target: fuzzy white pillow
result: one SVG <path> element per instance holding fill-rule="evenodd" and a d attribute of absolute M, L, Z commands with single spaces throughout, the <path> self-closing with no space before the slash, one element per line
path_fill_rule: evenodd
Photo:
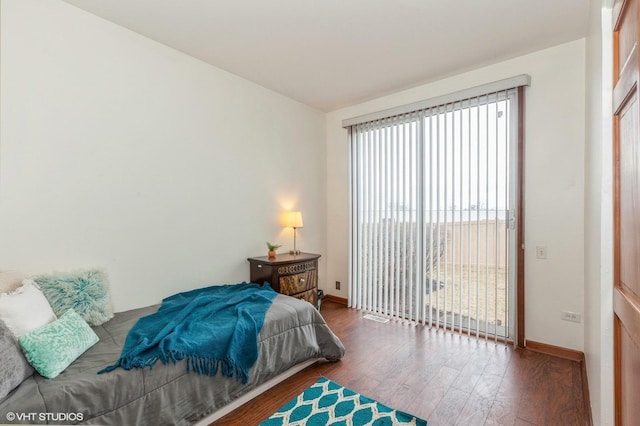
<path fill-rule="evenodd" d="M 22 281 L 27 277 L 20 272 L 13 270 L 4 270 L 0 272 L 0 293 L 4 293 L 13 291 L 22 285 Z"/>
<path fill-rule="evenodd" d="M 14 335 L 18 338 L 30 331 L 34 330 L 54 321 L 57 319 L 48 301 L 36 284 L 32 280 L 26 279 L 22 281 L 22 285 L 12 292 L 0 294 L 0 318 Z"/>

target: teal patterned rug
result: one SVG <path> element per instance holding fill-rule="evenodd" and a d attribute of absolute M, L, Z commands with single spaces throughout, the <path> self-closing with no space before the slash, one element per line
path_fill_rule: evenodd
<path fill-rule="evenodd" d="M 376 401 L 361 395 L 326 378 L 322 377 L 314 384 L 284 406 L 266 420 L 259 426 L 279 426 L 283 425 L 302 426 L 322 426 L 326 425 L 341 426 L 351 425 L 355 426 L 372 425 L 378 426 L 389 425 L 427 425 L 426 421 L 411 415 L 388 407 Z"/>

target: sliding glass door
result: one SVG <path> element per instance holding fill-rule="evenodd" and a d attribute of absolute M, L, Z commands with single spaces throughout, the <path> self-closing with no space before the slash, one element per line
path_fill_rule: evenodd
<path fill-rule="evenodd" d="M 351 142 L 351 251 L 349 300 L 350 306 L 387 315 L 419 321 L 426 325 L 454 329 L 476 335 L 510 340 L 514 336 L 516 235 L 517 107 L 517 89 L 509 89 L 357 124 L 350 127 Z"/>

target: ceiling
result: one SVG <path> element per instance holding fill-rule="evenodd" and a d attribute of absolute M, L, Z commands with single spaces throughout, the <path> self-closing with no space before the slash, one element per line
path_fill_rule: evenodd
<path fill-rule="evenodd" d="M 329 111 L 541 49 L 581 38 L 586 35 L 589 4 L 587 0 L 263 0 L 66 0 L 64 1 L 232 73 L 320 110 Z"/>

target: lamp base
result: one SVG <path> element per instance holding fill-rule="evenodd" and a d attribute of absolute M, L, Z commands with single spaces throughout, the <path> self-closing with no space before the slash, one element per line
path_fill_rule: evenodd
<path fill-rule="evenodd" d="M 296 239 L 296 228 L 294 225 L 293 229 L 294 233 L 294 246 L 293 250 L 290 250 L 289 253 L 290 255 L 294 255 L 295 256 L 300 254 L 300 252 L 301 251 L 297 250 Z"/>

